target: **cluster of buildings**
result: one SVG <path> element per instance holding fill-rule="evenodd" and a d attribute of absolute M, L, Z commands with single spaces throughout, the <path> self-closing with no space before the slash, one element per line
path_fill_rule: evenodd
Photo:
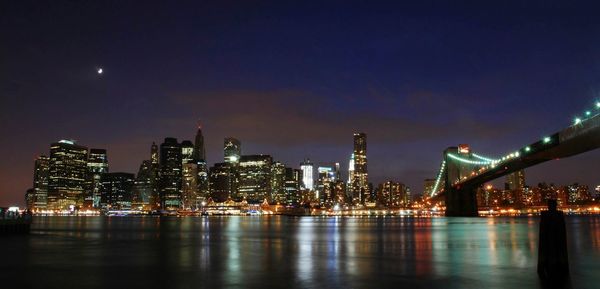
<path fill-rule="evenodd" d="M 400 207 L 409 205 L 410 191 L 404 184 L 390 181 L 381 184 L 375 188 L 368 180 L 367 159 L 367 138 L 365 133 L 354 133 L 354 150 L 349 162 L 348 177 L 343 179 L 339 162 L 328 166 L 315 166 L 309 159 L 305 159 L 298 168 L 289 167 L 266 154 L 242 155 L 242 144 L 238 139 L 230 137 L 224 139 L 223 152 L 223 161 L 209 166 L 207 162 L 202 131 L 199 126 L 194 141 L 186 140 L 180 142 L 176 139 L 168 137 L 159 146 L 153 143 L 150 148 L 149 159 L 142 161 L 137 174 L 110 171 L 107 151 L 103 149 L 88 148 L 69 140 L 64 140 L 51 144 L 49 156 L 40 156 L 35 160 L 33 187 L 26 192 L 27 208 L 34 211 L 118 210 L 169 211 L 198 211 L 208 206 L 221 206 L 225 204 L 263 204 L 291 207 L 315 207 L 327 209 L 347 207 Z"/>

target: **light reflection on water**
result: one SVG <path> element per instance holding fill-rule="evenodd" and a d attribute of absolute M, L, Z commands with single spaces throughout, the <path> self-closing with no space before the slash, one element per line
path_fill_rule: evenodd
<path fill-rule="evenodd" d="M 275 217 L 219 217 L 185 218 L 54 217 L 36 218 L 30 236 L 6 236 L 0 238 L 0 246 L 9 250 L 3 250 L 3 261 L 0 266 L 0 284 L 14 285 L 18 288 L 63 288 L 76 284 L 84 288 L 343 288 L 396 288 L 401 287 L 446 288 L 541 288 L 536 274 L 538 218 L 413 218 Z M 572 288 L 595 288 L 600 280 L 600 217 L 567 217 L 567 225 Z"/>

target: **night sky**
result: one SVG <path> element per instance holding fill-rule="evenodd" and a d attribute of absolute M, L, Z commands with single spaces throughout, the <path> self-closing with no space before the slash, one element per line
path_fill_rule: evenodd
<path fill-rule="evenodd" d="M 24 204 L 24 192 L 32 186 L 34 158 L 49 153 L 49 144 L 60 139 L 76 139 L 80 145 L 108 150 L 111 171 L 136 172 L 141 161 L 149 158 L 150 145 L 168 136 L 193 140 L 198 120 L 203 124 L 209 164 L 222 161 L 223 137 L 232 136 L 241 140 L 243 154 L 270 154 L 276 159 L 296 168 L 305 156 L 317 164 L 341 162 L 345 178 L 354 131 L 367 133 L 369 177 L 375 184 L 387 178 L 407 183 L 414 192 L 422 192 L 423 179 L 435 177 L 444 148 L 467 142 L 475 152 L 497 157 L 570 125 L 574 117 L 589 108 L 600 98 L 600 18 L 594 2 L 506 1 L 415 1 L 420 4 L 366 1 L 216 1 L 204 4 L 169 1 L 1 1 L 0 14 L 0 205 Z M 534 185 L 543 180 L 560 184 L 578 182 L 593 186 L 600 184 L 600 150 L 571 158 L 548 163 L 526 170 L 527 184 Z M 98 67 L 105 69 L 101 76 L 96 73 Z"/>

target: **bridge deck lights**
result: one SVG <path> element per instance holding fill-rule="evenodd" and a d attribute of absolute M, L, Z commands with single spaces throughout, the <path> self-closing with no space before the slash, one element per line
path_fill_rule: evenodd
<path fill-rule="evenodd" d="M 549 143 L 551 140 L 551 138 L 549 137 L 544 137 L 543 142 L 545 143 Z"/>
<path fill-rule="evenodd" d="M 596 108 L 600 108 L 600 102 L 596 102 Z"/>
<path fill-rule="evenodd" d="M 525 151 L 527 152 L 531 151 L 531 149 L 528 145 L 526 148 L 525 146 Z"/>
<path fill-rule="evenodd" d="M 575 118 L 574 123 L 576 124 L 580 124 L 582 121 L 582 119 L 580 118 Z"/>

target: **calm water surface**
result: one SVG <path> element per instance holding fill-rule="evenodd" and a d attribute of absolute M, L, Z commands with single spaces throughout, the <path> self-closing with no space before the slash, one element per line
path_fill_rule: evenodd
<path fill-rule="evenodd" d="M 361 218 L 277 217 L 191 217 L 186 218 L 130 217 L 36 217 L 30 236 L 1 236 L 2 260 L 0 267 L 0 282 L 3 288 L 501 288 L 543 288 L 536 275 L 538 218 L 530 218 Z M 572 288 L 600 288 L 600 217 L 567 217 L 567 225 Z"/>

